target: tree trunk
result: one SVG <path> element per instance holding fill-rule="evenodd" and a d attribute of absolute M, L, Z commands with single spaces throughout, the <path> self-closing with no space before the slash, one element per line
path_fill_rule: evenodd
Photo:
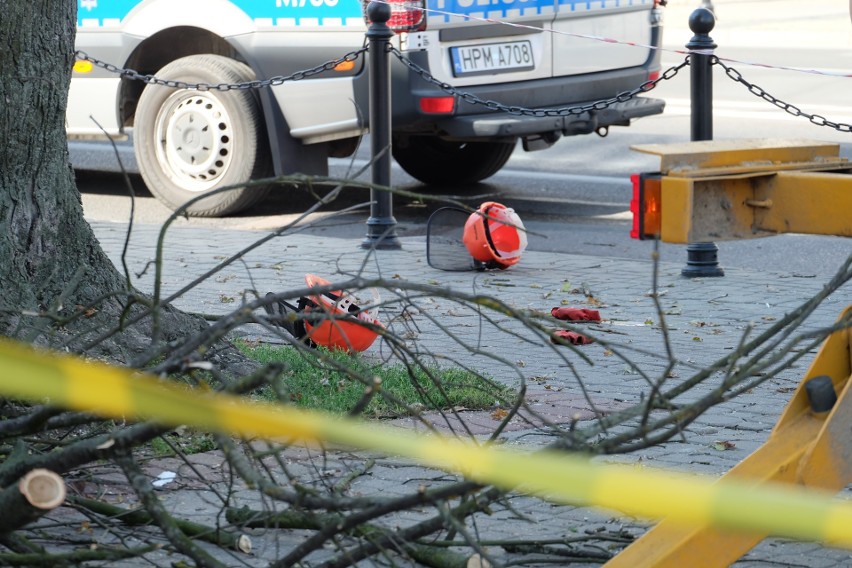
<path fill-rule="evenodd" d="M 69 162 L 65 126 L 65 113 L 73 63 L 77 3 L 72 1 L 38 0 L 20 1 L 0 0 L 0 189 L 0 291 L 0 335 L 17 337 L 32 342 L 45 343 L 48 336 L 41 332 L 48 322 L 60 323 L 51 331 L 63 341 L 84 327 L 92 331 L 116 327 L 118 318 L 125 308 L 131 291 L 125 278 L 105 255 L 84 216 L 80 197 Z M 92 353 L 126 363 L 124 353 L 138 352 L 150 338 L 150 329 L 135 328 L 101 346 Z M 204 321 L 167 309 L 161 325 L 183 336 L 205 330 Z M 84 343 L 86 334 L 78 334 L 76 344 L 67 345 L 74 350 Z M 74 322 L 67 321 L 85 311 L 86 317 Z M 173 336 L 166 328 L 163 339 Z"/>
<path fill-rule="evenodd" d="M 0 265 L 0 287 L 3 291 L 3 312 L 0 316 L 0 334 L 14 334 L 20 323 L 19 311 L 42 312 L 54 309 L 67 316 L 78 305 L 85 305 L 105 292 L 122 289 L 122 278 L 104 253 L 84 218 L 80 198 L 69 163 L 65 127 L 65 111 L 73 61 L 76 13 L 76 2 L 46 0 L 18 1 L 0 0 L 0 103 L 0 255 L 4 260 Z"/>

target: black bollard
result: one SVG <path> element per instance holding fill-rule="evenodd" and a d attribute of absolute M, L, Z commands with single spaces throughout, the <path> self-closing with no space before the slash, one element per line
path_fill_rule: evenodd
<path fill-rule="evenodd" d="M 369 44 L 369 118 L 371 139 L 372 175 L 372 182 L 375 186 L 390 187 L 391 181 L 391 93 L 389 52 L 388 47 L 394 32 L 386 25 L 391 16 L 391 7 L 385 3 L 371 2 L 367 8 L 367 16 L 371 23 L 366 34 Z M 370 216 L 366 223 L 368 230 L 366 237 L 361 246 L 368 249 L 401 249 L 401 244 L 396 234 L 395 229 L 397 223 L 393 215 L 392 194 L 386 190 L 371 188 L 370 195 L 371 199 Z"/>
<path fill-rule="evenodd" d="M 702 51 L 702 53 L 690 53 L 691 127 L 691 141 L 713 140 L 713 108 L 712 52 L 717 46 L 708 33 L 715 27 L 715 15 L 707 8 L 698 8 L 690 15 L 689 26 L 694 35 L 685 47 L 691 51 Z M 686 277 L 718 277 L 725 275 L 718 262 L 718 246 L 712 242 L 700 242 L 687 244 L 687 262 L 681 273 Z"/>

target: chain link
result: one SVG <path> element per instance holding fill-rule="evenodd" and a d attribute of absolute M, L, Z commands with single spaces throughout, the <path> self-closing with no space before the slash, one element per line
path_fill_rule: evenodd
<path fill-rule="evenodd" d="M 407 67 L 426 81 L 467 103 L 475 105 L 481 105 L 491 110 L 502 111 L 509 114 L 538 117 L 553 117 L 578 115 L 591 111 L 603 110 L 615 104 L 628 101 L 643 93 L 650 91 L 661 81 L 673 79 L 683 67 L 688 66 L 688 59 L 676 66 L 670 68 L 657 79 L 646 81 L 633 90 L 620 93 L 610 98 L 578 106 L 541 109 L 533 109 L 516 106 L 508 106 L 492 100 L 483 99 L 471 93 L 465 92 L 449 84 L 437 79 L 427 71 L 407 58 L 395 47 L 389 46 L 389 50 Z"/>
<path fill-rule="evenodd" d="M 852 125 L 844 123 L 834 122 L 821 115 L 808 113 L 803 111 L 794 105 L 781 100 L 773 96 L 762 88 L 746 80 L 739 71 L 727 65 L 717 57 L 713 56 L 711 64 L 718 65 L 724 69 L 727 76 L 735 82 L 739 83 L 746 87 L 749 92 L 783 110 L 789 114 L 796 117 L 805 117 L 813 124 L 832 128 L 840 132 L 848 133 L 852 132 Z"/>
<path fill-rule="evenodd" d="M 90 56 L 82 51 L 76 51 L 77 59 L 87 61 L 98 67 L 127 79 L 140 81 L 146 84 L 158 85 L 171 88 L 201 91 L 224 91 L 257 89 L 280 85 L 286 82 L 301 80 L 323 72 L 332 70 L 342 63 L 355 61 L 369 49 L 365 46 L 358 50 L 350 52 L 338 59 L 329 61 L 309 69 L 298 71 L 292 74 L 284 76 L 276 76 L 263 80 L 255 80 L 232 84 L 222 83 L 218 84 L 192 83 L 176 80 L 165 80 L 149 74 L 142 74 L 132 69 L 122 68 Z"/>

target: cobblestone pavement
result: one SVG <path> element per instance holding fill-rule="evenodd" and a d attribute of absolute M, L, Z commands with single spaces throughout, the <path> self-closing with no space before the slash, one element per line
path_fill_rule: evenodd
<path fill-rule="evenodd" d="M 564 304 L 600 309 L 603 321 L 588 328 L 591 334 L 620 345 L 648 373 L 661 372 L 665 365 L 658 313 L 648 293 L 652 286 L 651 243 L 646 258 L 633 260 L 530 252 L 510 270 L 484 273 L 438 271 L 427 264 L 423 238 L 404 238 L 402 250 L 368 253 L 350 240 L 292 234 L 274 238 L 175 299 L 173 303 L 186 311 L 222 315 L 237 306 L 246 290 L 283 291 L 302 287 L 304 274 L 312 271 L 333 281 L 355 272 L 494 296 L 515 308 L 545 310 Z M 574 366 L 595 406 L 605 410 L 639 401 L 648 385 L 637 372 L 598 343 L 580 347 L 591 365 L 565 348 L 562 356 L 548 342 L 530 342 L 509 333 L 489 333 L 474 314 L 465 313 L 451 302 L 435 298 L 423 301 L 406 338 L 422 352 L 462 358 L 471 366 L 486 365 L 496 379 L 515 386 L 523 376 L 528 384 L 528 398 L 537 402 L 535 408 L 550 417 L 589 419 L 591 409 L 568 365 Z M 680 265 L 662 265 L 659 270 L 659 289 L 673 350 L 684 366 L 675 369 L 675 374 L 720 358 L 736 347 L 749 324 L 759 333 L 820 290 L 825 281 L 808 275 L 728 269 L 725 277 L 714 279 L 683 279 Z M 726 404 L 708 411 L 678 441 L 610 459 L 715 475 L 723 473 L 762 445 L 814 354 L 810 352 L 801 363 Z M 483 539 L 526 536 L 539 538 L 625 527 L 639 534 L 643 524 L 614 514 L 580 507 L 559 506 L 520 496 L 513 503 L 531 522 L 509 521 L 513 511 L 497 511 L 477 527 Z M 163 295 L 170 295 L 262 237 L 266 233 L 175 228 L 166 235 L 163 262 Z M 740 560 L 735 566 L 852 566 L 852 553 L 815 544 L 768 539 Z M 357 479 L 353 490 L 390 490 L 438 481 L 446 474 L 417 467 L 400 460 L 382 458 L 371 475 Z M 135 226 L 126 260 L 136 286 L 150 291 L 158 226 Z M 807 323 L 808 328 L 829 325 L 852 300 L 848 286 L 826 300 Z M 92 225 L 105 250 L 118 265 L 126 234 L 126 225 L 98 222 Z M 465 353 L 427 317 L 450 327 L 458 337 L 485 351 L 500 354 L 505 363 Z M 501 435 L 507 443 L 530 449 L 550 440 L 518 426 Z M 255 560 L 266 562 L 289 545 L 279 539 L 267 546 L 258 538 Z M 186 493 L 198 515 L 208 514 L 203 484 Z M 208 455 L 197 459 L 211 461 L 201 478 L 211 483 L 222 460 Z M 244 331 L 250 337 L 267 341 L 281 340 L 258 327 Z M 376 343 L 367 354 L 383 356 L 382 347 Z M 732 443 L 728 450 L 717 450 L 719 440 Z M 353 458 L 341 453 L 342 463 Z M 322 466 L 337 472 L 333 463 Z"/>

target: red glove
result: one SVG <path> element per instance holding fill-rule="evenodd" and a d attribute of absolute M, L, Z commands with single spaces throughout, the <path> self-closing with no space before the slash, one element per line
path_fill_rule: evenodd
<path fill-rule="evenodd" d="M 552 316 L 559 320 L 580 321 L 602 321 L 598 310 L 579 308 L 556 307 L 551 310 Z"/>
<path fill-rule="evenodd" d="M 568 342 L 574 345 L 584 345 L 593 343 L 593 339 L 573 331 L 563 330 L 555 330 L 551 339 L 552 343 L 558 343 L 554 338 L 558 338 Z"/>

